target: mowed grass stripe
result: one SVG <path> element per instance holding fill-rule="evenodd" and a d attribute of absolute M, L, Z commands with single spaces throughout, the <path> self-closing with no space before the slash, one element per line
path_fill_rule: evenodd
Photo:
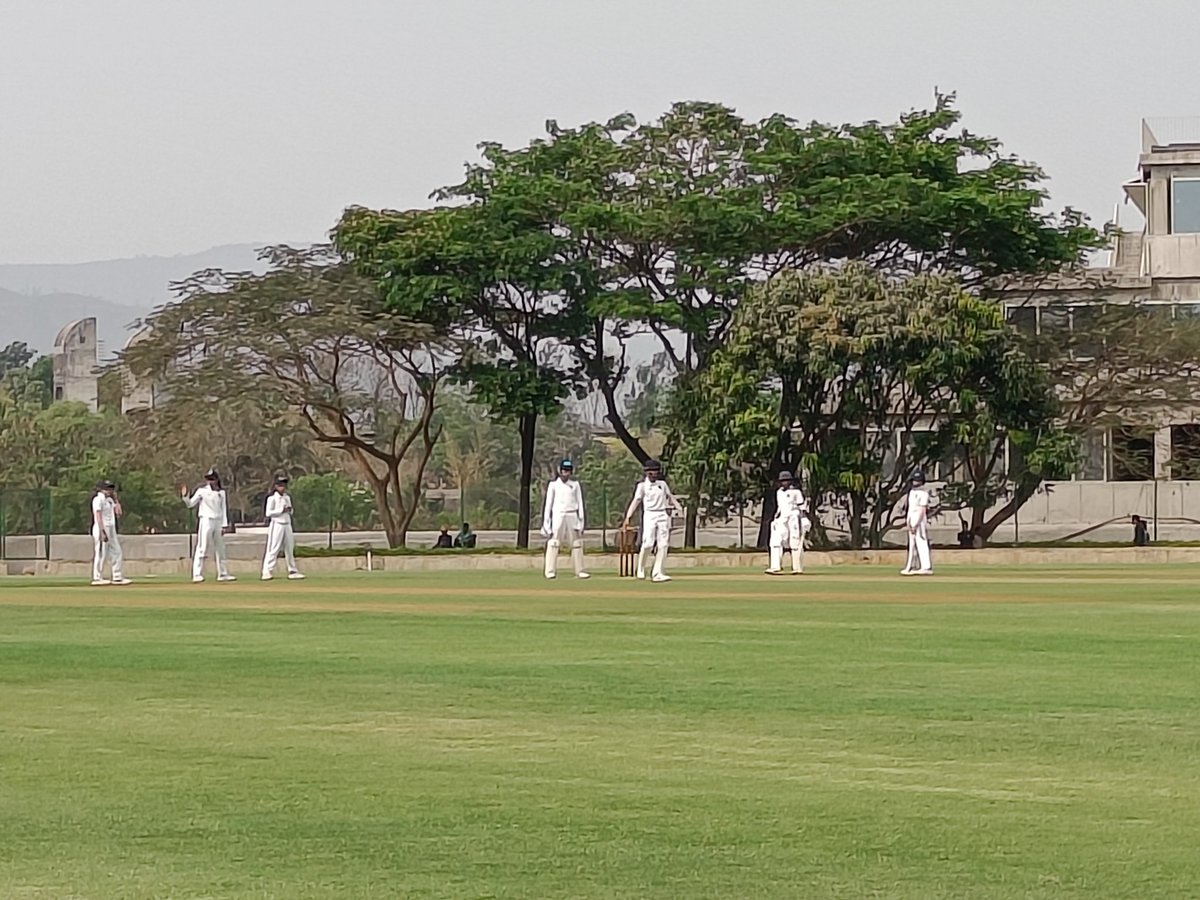
<path fill-rule="evenodd" d="M 1181 566 L 1094 571 L 1045 570 L 1061 583 L 1039 583 L 1036 569 L 955 571 L 956 584 L 848 568 L 792 580 L 686 572 L 664 587 L 608 578 L 548 585 L 533 572 L 323 577 L 298 585 L 245 582 L 200 591 L 232 605 L 263 596 L 298 609 L 99 607 L 91 590 L 29 581 L 0 592 L 0 798 L 0 896 L 29 897 L 861 897 L 1186 897 L 1200 879 L 1193 838 L 1200 821 L 1195 642 L 1200 611 Z M 135 585 L 117 598 L 193 602 L 195 586 Z M 395 608 L 355 610 L 365 589 L 396 593 Z"/>

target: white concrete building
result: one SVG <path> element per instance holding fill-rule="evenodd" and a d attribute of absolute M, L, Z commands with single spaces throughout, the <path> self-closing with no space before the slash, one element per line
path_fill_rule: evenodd
<path fill-rule="evenodd" d="M 1070 329 L 1077 341 L 1086 333 L 1102 304 L 1136 304 L 1173 321 L 1200 316 L 1200 119 L 1144 120 L 1137 177 L 1123 185 L 1126 198 L 1145 218 L 1140 229 L 1117 232 L 1105 263 L 1071 275 L 1009 285 L 1000 294 L 1010 320 L 1028 334 L 1046 334 L 1049 329 Z M 1159 536 L 1196 538 L 1198 530 L 1185 520 L 1200 522 L 1200 480 L 1200 452 L 1200 396 L 1195 409 L 1174 402 L 1168 410 L 1151 404 L 1130 413 L 1128 422 L 1100 426 L 1084 440 L 1084 462 L 1071 480 L 1048 485 L 1019 512 L 1022 526 L 1047 526 L 1048 533 L 1059 534 L 1135 513 L 1163 524 Z"/>
<path fill-rule="evenodd" d="M 62 328 L 55 339 L 53 354 L 53 369 L 54 401 L 75 401 L 85 403 L 92 412 L 98 410 L 98 348 L 96 319 L 92 317 L 72 322 Z"/>

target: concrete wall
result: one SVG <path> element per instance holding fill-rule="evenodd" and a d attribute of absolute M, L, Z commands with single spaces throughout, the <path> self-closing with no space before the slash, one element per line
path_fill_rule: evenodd
<path fill-rule="evenodd" d="M 993 548 L 975 551 L 943 551 L 935 553 L 935 565 L 942 571 L 958 566 L 1072 565 L 1200 563 L 1200 547 L 1172 548 L 1083 548 Z M 509 571 L 538 571 L 543 563 L 539 553 L 516 555 L 483 554 L 376 557 L 371 562 L 373 572 L 450 572 L 470 570 Z M 904 551 L 888 550 L 880 551 L 811 551 L 805 555 L 806 568 L 815 570 L 842 565 L 874 565 L 899 568 L 904 564 Z M 761 570 L 767 561 L 764 553 L 679 553 L 668 560 L 671 571 L 684 571 L 698 567 L 742 569 L 748 572 Z M 13 561 L 0 565 L 0 575 L 90 578 L 90 564 L 82 562 L 54 561 Z M 186 576 L 191 570 L 188 560 L 136 561 L 128 563 L 125 574 L 133 578 Z M 367 571 L 365 558 L 332 557 L 301 560 L 302 570 L 313 575 Z M 609 573 L 617 570 L 618 558 L 613 554 L 592 555 L 587 563 L 590 571 Z M 257 560 L 236 559 L 230 563 L 232 571 L 243 578 L 255 579 L 259 573 Z"/>

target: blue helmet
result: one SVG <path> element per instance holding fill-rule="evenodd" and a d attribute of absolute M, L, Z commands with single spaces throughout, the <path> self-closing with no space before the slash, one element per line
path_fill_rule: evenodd
<path fill-rule="evenodd" d="M 926 483 L 926 477 L 924 471 L 919 468 L 913 470 L 910 476 L 910 483 L 917 485 L 922 485 Z"/>

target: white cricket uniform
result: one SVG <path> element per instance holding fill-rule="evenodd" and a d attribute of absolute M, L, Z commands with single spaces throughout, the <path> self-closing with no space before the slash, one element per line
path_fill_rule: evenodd
<path fill-rule="evenodd" d="M 646 478 L 638 484 L 625 516 L 626 520 L 630 519 L 640 504 L 642 511 L 642 523 L 641 544 L 637 568 L 637 578 L 644 578 L 646 556 L 652 548 L 657 547 L 652 577 L 660 579 L 665 575 L 664 569 L 669 547 L 672 514 L 682 515 L 682 508 L 663 479 L 653 480 Z"/>
<path fill-rule="evenodd" d="M 103 573 L 106 562 L 111 564 L 111 580 L 115 582 L 123 582 L 123 554 L 116 526 L 116 502 L 101 490 L 93 498 L 91 504 L 93 519 L 91 531 L 94 545 L 93 574 L 93 581 L 100 582 L 105 580 Z"/>
<path fill-rule="evenodd" d="M 547 486 L 544 509 L 542 533 L 547 539 L 545 562 L 545 577 L 556 578 L 558 551 L 563 544 L 570 546 L 576 576 L 587 577 L 584 567 L 583 535 L 585 516 L 581 486 L 578 481 L 571 479 L 564 481 L 557 477 Z"/>
<path fill-rule="evenodd" d="M 808 506 L 801 490 L 795 487 L 777 489 L 777 510 L 770 529 L 770 566 L 768 571 L 775 573 L 782 571 L 782 556 L 785 542 L 791 551 L 792 570 L 797 573 L 803 571 L 804 536 L 811 527 L 806 515 Z"/>
<path fill-rule="evenodd" d="M 267 498 L 265 506 L 265 515 L 268 521 L 268 536 L 262 571 L 262 579 L 269 579 L 281 552 L 284 556 L 289 574 L 293 576 L 299 575 L 294 553 L 295 541 L 292 523 L 292 501 L 289 494 L 273 491 Z"/>
<path fill-rule="evenodd" d="M 193 580 L 203 579 L 203 568 L 204 562 L 211 548 L 216 560 L 219 579 L 229 580 L 230 576 L 227 563 L 227 552 L 222 529 L 228 526 L 227 500 L 225 491 L 215 489 L 208 483 L 197 489 L 190 498 L 183 498 L 188 507 L 198 509 L 198 533 L 193 562 Z"/>
<path fill-rule="evenodd" d="M 904 572 L 932 572 L 931 551 L 928 535 L 928 524 L 927 517 L 931 502 L 930 492 L 923 487 L 913 487 L 907 497 L 906 525 L 909 531 L 908 544 L 908 555 Z"/>

